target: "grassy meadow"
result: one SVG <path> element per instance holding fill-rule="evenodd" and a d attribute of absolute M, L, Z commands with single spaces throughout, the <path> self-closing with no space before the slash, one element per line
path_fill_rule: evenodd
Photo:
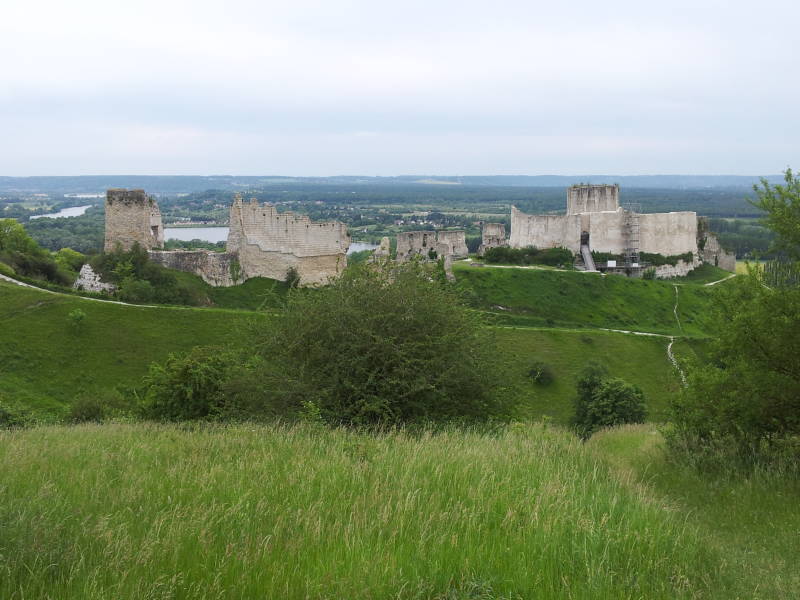
<path fill-rule="evenodd" d="M 612 598 L 751 598 L 756 585 L 723 550 L 707 543 L 698 518 L 642 484 L 633 485 L 566 431 L 533 424 L 519 425 L 491 434 L 459 430 L 413 435 L 400 432 L 376 435 L 306 426 L 187 427 L 144 424 L 39 428 L 0 432 L 0 472 L 4 473 L 0 506 L 0 597 L 69 599 L 182 598 Z"/>

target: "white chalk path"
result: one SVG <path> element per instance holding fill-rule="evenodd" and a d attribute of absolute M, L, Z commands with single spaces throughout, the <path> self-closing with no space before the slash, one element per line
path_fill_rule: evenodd
<path fill-rule="evenodd" d="M 670 361 L 679 374 L 684 388 L 687 384 L 686 375 L 680 366 L 672 351 L 672 347 L 675 341 L 675 337 L 670 337 L 670 341 L 667 347 L 667 355 Z M 680 331 L 683 333 L 682 326 L 677 311 L 679 296 L 679 290 L 677 285 L 674 285 L 675 293 L 675 302 L 673 310 Z M 729 277 L 724 279 L 731 278 Z"/>
<path fill-rule="evenodd" d="M 10 277 L 0 274 L 0 280 L 6 281 L 13 284 L 46 293 L 69 298 L 97 302 L 114 304 L 139 308 L 162 308 L 181 310 L 191 309 L 196 307 L 184 307 L 165 305 L 145 305 L 128 303 L 120 301 L 109 300 L 84 296 L 76 294 L 71 294 L 50 290 L 25 283 Z"/>

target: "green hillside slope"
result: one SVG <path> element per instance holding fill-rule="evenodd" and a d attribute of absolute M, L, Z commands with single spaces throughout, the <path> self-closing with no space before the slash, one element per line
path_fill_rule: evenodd
<path fill-rule="evenodd" d="M 0 283 L 0 398 L 20 402 L 36 411 L 58 415 L 79 395 L 138 384 L 151 362 L 163 361 L 169 353 L 187 351 L 197 345 L 243 344 L 245 327 L 253 319 L 264 318 L 257 313 L 230 310 L 129 306 L 96 302 Z M 607 365 L 612 373 L 643 387 L 652 419 L 663 419 L 668 400 L 677 388 L 677 378 L 666 356 L 666 339 L 597 331 L 564 331 L 553 329 L 495 328 L 500 347 L 510 371 L 512 391 L 520 400 L 519 417 L 549 415 L 559 422 L 566 422 L 571 414 L 575 376 L 588 360 L 598 360 Z M 535 385 L 528 375 L 533 360 L 542 360 L 552 368 L 556 380 L 546 387 Z M 78 330 L 71 325 L 68 314 L 77 307 L 86 313 L 86 318 Z"/>
<path fill-rule="evenodd" d="M 687 282 L 678 286 L 678 313 L 681 323 L 679 328 L 673 310 L 676 300 L 676 284 L 667 281 L 631 279 L 621 276 L 604 276 L 592 273 L 516 268 L 477 267 L 464 263 L 455 263 L 454 270 L 457 280 L 472 293 L 480 305 L 502 316 L 504 323 L 562 327 L 595 327 L 644 331 L 672 335 L 706 336 L 712 333 L 704 320 L 712 300 L 713 288 Z"/>
<path fill-rule="evenodd" d="M 98 302 L 31 289 L 0 281 L 0 398 L 21 402 L 35 411 L 58 413 L 79 394 L 137 384 L 151 362 L 164 360 L 170 352 L 186 351 L 197 345 L 212 345 L 235 341 L 242 328 L 256 313 L 239 311 L 161 307 L 138 307 Z M 67 315 L 76 308 L 87 315 L 79 328 L 74 327 Z"/>
<path fill-rule="evenodd" d="M 586 330 L 578 331 L 547 329 L 504 328 L 497 331 L 501 346 L 511 370 L 512 381 L 520 398 L 519 417 L 539 417 L 545 414 L 559 423 L 567 423 L 572 415 L 576 380 L 579 373 L 589 361 L 596 361 L 606 366 L 611 374 L 639 386 L 644 392 L 648 410 L 648 420 L 661 421 L 667 418 L 669 401 L 680 389 L 679 376 L 669 361 L 666 350 L 669 340 L 665 338 Z M 528 374 L 535 360 L 544 362 L 551 369 L 554 376 L 553 382 L 545 386 L 535 384 Z"/>

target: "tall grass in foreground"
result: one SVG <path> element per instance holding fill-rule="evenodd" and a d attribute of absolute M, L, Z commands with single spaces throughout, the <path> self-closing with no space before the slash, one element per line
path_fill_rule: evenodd
<path fill-rule="evenodd" d="M 621 484 L 570 434 L 538 425 L 515 426 L 495 436 L 459 431 L 414 436 L 398 433 L 377 436 L 311 427 L 238 427 L 192 429 L 178 426 L 108 425 L 104 426 L 50 427 L 0 433 L 0 596 L 4 598 L 351 598 L 641 598 L 732 597 L 718 558 L 670 506 L 649 500 L 645 493 Z"/>

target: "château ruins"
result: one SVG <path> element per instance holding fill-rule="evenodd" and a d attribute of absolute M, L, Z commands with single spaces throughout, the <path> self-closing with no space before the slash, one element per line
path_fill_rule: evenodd
<path fill-rule="evenodd" d="M 313 222 L 306 216 L 289 212 L 281 213 L 270 203 L 259 204 L 255 199 L 245 203 L 238 194 L 230 208 L 230 227 L 225 252 L 198 250 L 162 251 L 164 237 L 161 216 L 157 203 L 142 190 L 107 190 L 106 205 L 105 250 L 110 250 L 118 245 L 123 249 L 129 249 L 136 243 L 148 251 L 151 260 L 166 267 L 195 273 L 213 286 L 232 286 L 254 277 L 265 277 L 284 281 L 291 269 L 296 272 L 302 285 L 324 284 L 341 273 L 346 266 L 346 254 L 351 241 L 345 225 L 339 221 L 325 222 Z"/>
<path fill-rule="evenodd" d="M 314 222 L 307 217 L 290 212 L 280 213 L 271 203 L 246 202 L 237 194 L 230 208 L 230 226 L 225 252 L 202 250 L 163 251 L 164 229 L 158 204 L 142 190 L 111 189 L 107 191 L 106 206 L 105 251 L 118 247 L 129 249 L 136 243 L 148 251 L 151 260 L 168 268 L 195 273 L 213 286 L 232 286 L 257 276 L 285 280 L 293 270 L 302 285 L 321 285 L 341 274 L 347 264 L 346 256 L 350 241 L 346 225 L 338 221 Z M 735 270 L 735 257 L 723 250 L 702 217 L 698 218 L 695 212 L 643 213 L 634 205 L 620 206 L 618 185 L 574 185 L 567 189 L 566 214 L 529 215 L 512 206 L 510 238 L 506 239 L 505 225 L 501 223 L 483 223 L 480 254 L 490 248 L 507 245 L 516 248 L 532 246 L 539 248 L 564 247 L 576 254 L 576 266 L 581 269 L 640 274 L 643 264 L 639 255 L 646 253 L 685 257 L 674 265 L 660 265 L 655 272 L 655 277 L 671 277 L 685 275 L 704 261 L 730 271 Z M 443 259 L 447 273 L 453 260 L 466 257 L 468 253 L 464 231 L 442 230 L 404 232 L 397 235 L 396 259 L 401 262 L 416 257 L 426 260 Z M 611 261 L 595 266 L 592 251 L 623 257 L 621 262 Z M 379 252 L 381 256 L 389 254 L 388 238 L 384 238 Z"/>

